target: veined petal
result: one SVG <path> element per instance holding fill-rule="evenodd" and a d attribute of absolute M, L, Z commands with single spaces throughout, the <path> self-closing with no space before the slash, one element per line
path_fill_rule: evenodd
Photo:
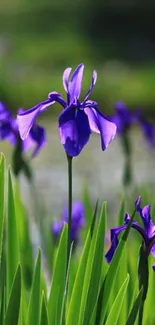
<path fill-rule="evenodd" d="M 84 110 L 88 117 L 90 127 L 91 131 L 96 133 L 100 133 L 98 119 L 97 115 L 95 111 L 95 109 L 89 107 L 85 107 L 87 108 L 84 108 Z"/>
<path fill-rule="evenodd" d="M 65 69 L 64 73 L 63 74 L 63 85 L 66 92 L 67 94 L 68 92 L 68 82 L 69 76 L 71 72 L 72 68 L 68 67 L 70 68 Z"/>
<path fill-rule="evenodd" d="M 89 89 L 87 94 L 86 95 L 84 99 L 84 102 L 87 100 L 93 89 L 96 83 L 97 79 L 97 73 L 94 69 L 92 77 L 92 81 Z"/>
<path fill-rule="evenodd" d="M 37 105 L 29 110 L 28 110 L 23 113 L 17 115 L 17 121 L 19 129 L 19 132 L 22 139 L 23 140 L 27 137 L 38 115 L 42 112 L 47 109 L 47 107 L 54 103 L 48 100 L 45 101 Z"/>
<path fill-rule="evenodd" d="M 82 64 L 80 64 L 73 73 L 68 85 L 68 91 L 70 103 L 73 103 L 75 99 L 78 99 L 80 95 L 81 92 L 82 82 L 84 67 L 84 65 Z"/>
<path fill-rule="evenodd" d="M 117 128 L 115 124 L 110 121 L 96 108 L 85 108 L 84 110 L 88 116 L 89 122 L 90 127 L 93 132 L 100 133 L 101 137 L 101 140 L 102 150 L 105 150 L 116 135 L 116 130 Z"/>
<path fill-rule="evenodd" d="M 88 141 L 89 139 L 90 133 L 91 133 L 89 125 L 88 118 L 84 111 L 80 110 L 76 110 L 75 108 L 67 108 L 60 114 L 59 119 L 59 131 L 62 145 L 63 145 L 65 150 L 68 155 L 73 157 L 79 155 L 79 154 Z"/>

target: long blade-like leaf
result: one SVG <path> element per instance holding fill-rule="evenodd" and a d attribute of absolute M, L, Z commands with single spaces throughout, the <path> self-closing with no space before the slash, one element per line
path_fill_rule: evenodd
<path fill-rule="evenodd" d="M 3 234 L 4 218 L 4 200 L 5 184 L 5 159 L 3 154 L 1 154 L 0 167 L 0 265 L 1 263 L 2 250 Z"/>
<path fill-rule="evenodd" d="M 10 295 L 10 292 L 12 285 L 18 262 L 19 262 L 19 252 L 18 235 L 16 222 L 15 209 L 13 192 L 11 176 L 10 170 L 9 168 L 8 177 L 8 209 L 7 230 L 7 245 L 6 258 L 7 278 L 7 302 Z"/>
<path fill-rule="evenodd" d="M 143 288 L 142 288 L 139 293 L 134 303 L 129 315 L 127 320 L 126 325 L 134 325 L 135 323 L 136 318 L 138 314 L 139 309 L 141 302 L 143 292 Z"/>
<path fill-rule="evenodd" d="M 125 295 L 129 281 L 129 274 L 128 274 L 125 280 L 120 289 L 112 306 L 105 325 L 116 325 L 118 320 L 121 309 Z"/>
<path fill-rule="evenodd" d="M 79 321 L 79 325 L 86 324 L 90 324 L 90 320 L 93 313 L 93 310 L 97 300 L 101 275 L 102 266 L 104 253 L 104 240 L 105 236 L 106 218 L 106 203 L 104 203 L 100 217 L 100 218 L 97 230 L 91 243 L 91 247 L 90 247 L 88 260 L 86 269 L 83 289 L 81 303 Z"/>
<path fill-rule="evenodd" d="M 67 325 L 78 324 L 80 309 L 80 305 L 83 288 L 85 275 L 86 268 L 89 252 L 90 247 L 94 230 L 97 212 L 97 208 L 98 206 L 96 203 L 96 206 L 89 231 L 86 238 L 82 254 L 77 271 L 75 280 L 73 288 L 69 306 L 67 316 Z"/>
<path fill-rule="evenodd" d="M 67 233 L 68 229 L 67 224 L 65 224 L 60 239 L 56 257 L 55 264 L 53 272 L 52 282 L 50 294 L 48 302 L 48 304 L 49 324 L 55 324 L 57 319 L 57 324 L 60 324 L 61 312 L 62 305 L 63 301 L 65 286 L 66 271 L 67 255 Z"/>
<path fill-rule="evenodd" d="M 49 323 L 48 314 L 47 303 L 45 297 L 44 290 L 42 293 L 42 299 L 41 308 L 41 312 L 40 325 L 48 325 Z"/>
<path fill-rule="evenodd" d="M 5 320 L 4 324 L 7 325 L 16 325 L 18 324 L 19 312 L 20 308 L 21 290 L 21 268 L 19 263 L 13 282 L 13 284 L 11 289 L 11 293 L 10 295 L 8 304 L 6 312 Z"/>
<path fill-rule="evenodd" d="M 41 253 L 39 249 L 35 268 L 33 280 L 31 292 L 29 304 L 28 311 L 27 320 L 26 324 L 28 325 L 32 325 L 39 324 L 40 318 L 40 282 L 41 264 Z"/>

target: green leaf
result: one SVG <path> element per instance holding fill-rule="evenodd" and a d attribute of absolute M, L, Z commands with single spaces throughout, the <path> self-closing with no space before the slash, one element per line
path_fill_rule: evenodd
<path fill-rule="evenodd" d="M 55 262 L 52 279 L 52 282 L 48 304 L 49 324 L 60 324 L 61 312 L 65 287 L 66 270 L 67 256 L 67 233 L 68 229 L 67 224 L 64 224 L 64 227 L 60 238 L 59 245 L 57 251 Z"/>
<path fill-rule="evenodd" d="M 1 152 L 0 169 L 0 265 L 1 263 L 2 250 L 3 236 L 4 219 L 4 200 L 5 184 L 5 158 L 3 154 Z"/>
<path fill-rule="evenodd" d="M 11 177 L 10 169 L 9 168 L 8 177 L 8 209 L 7 230 L 7 245 L 6 258 L 7 278 L 7 302 L 9 297 L 9 296 L 17 266 L 17 265 L 19 261 L 19 252 L 18 235 L 16 222 L 15 209 L 13 191 Z"/>
<path fill-rule="evenodd" d="M 105 325 L 116 325 L 118 320 L 119 316 L 122 306 L 125 295 L 129 281 L 129 274 L 128 274 L 120 289 L 112 306 L 110 312 L 106 321 Z"/>
<path fill-rule="evenodd" d="M 86 268 L 87 264 L 90 246 L 94 230 L 96 219 L 98 203 L 97 202 L 95 209 L 90 228 L 87 235 L 81 257 L 77 271 L 77 272 L 73 288 L 69 306 L 68 308 L 67 317 L 67 322 L 66 320 L 67 325 L 78 324 L 80 308 L 81 298 L 83 290 L 84 281 Z"/>
<path fill-rule="evenodd" d="M 105 228 L 106 228 L 106 203 L 104 203 L 100 217 L 97 231 L 96 233 L 94 232 L 93 238 L 89 252 L 88 260 L 86 269 L 83 289 L 81 301 L 79 321 L 79 325 L 86 324 L 90 324 L 90 320 L 93 313 L 93 310 L 97 300 L 101 275 L 102 267 L 104 252 Z"/>
<path fill-rule="evenodd" d="M 7 325 L 17 325 L 18 323 L 19 313 L 20 307 L 21 289 L 21 268 L 19 263 L 16 273 L 15 274 L 15 275 L 12 286 L 8 304 L 6 312 L 5 320 L 4 324 Z"/>
<path fill-rule="evenodd" d="M 121 262 L 121 258 L 124 250 L 129 233 L 131 227 L 132 221 L 136 212 L 136 208 L 133 214 L 127 227 L 125 231 L 120 240 L 114 255 L 113 257 L 106 276 L 101 288 L 100 293 L 98 300 L 97 314 L 96 321 L 96 325 L 100 324 L 102 325 L 105 319 L 105 318 L 107 311 L 109 301 L 112 290 L 117 277 L 116 276 Z"/>
<path fill-rule="evenodd" d="M 41 310 L 41 314 L 40 325 L 48 325 L 49 323 L 48 315 L 47 302 L 45 298 L 45 295 L 43 290 L 42 292 L 42 297 Z"/>
<path fill-rule="evenodd" d="M 32 325 L 39 324 L 40 318 L 40 282 L 41 264 L 41 253 L 39 248 L 34 274 L 32 286 L 30 297 L 30 301 L 29 302 L 27 319 L 26 324 L 28 325 Z"/>
<path fill-rule="evenodd" d="M 118 219 L 118 226 L 121 226 L 124 222 L 125 207 L 125 200 L 124 195 L 121 200 L 120 209 L 119 208 Z"/>
<path fill-rule="evenodd" d="M 25 210 L 20 197 L 18 182 L 16 180 L 15 193 L 15 201 L 16 221 L 17 225 L 19 242 L 20 250 L 20 257 L 22 268 L 22 274 L 24 279 L 24 283 L 28 289 L 32 284 L 33 270 L 33 250 L 31 241 L 30 236 L 29 225 L 28 218 L 25 212 Z"/>
<path fill-rule="evenodd" d="M 139 293 L 134 303 L 129 315 L 127 320 L 126 325 L 134 325 L 135 323 L 136 318 L 138 314 L 141 303 L 141 301 L 143 293 L 143 288 L 142 288 Z"/>

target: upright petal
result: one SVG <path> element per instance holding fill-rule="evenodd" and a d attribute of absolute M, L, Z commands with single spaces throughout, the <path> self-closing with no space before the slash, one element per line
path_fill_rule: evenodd
<path fill-rule="evenodd" d="M 47 107 L 54 103 L 49 100 L 47 100 L 37 105 L 29 110 L 28 110 L 23 113 L 17 115 L 17 119 L 19 130 L 20 135 L 23 141 L 26 137 L 27 137 L 38 115 L 42 112 L 47 109 Z"/>
<path fill-rule="evenodd" d="M 65 69 L 64 73 L 63 74 L 63 85 L 66 92 L 67 94 L 68 92 L 68 82 L 69 76 L 71 72 L 72 68 L 68 67 L 70 68 Z"/>
<path fill-rule="evenodd" d="M 84 102 L 87 100 L 93 89 L 96 83 L 97 79 L 97 73 L 94 69 L 92 77 L 92 81 L 89 89 L 87 94 L 86 95 L 84 99 Z"/>
<path fill-rule="evenodd" d="M 68 91 L 70 103 L 73 103 L 75 99 L 78 99 L 80 95 L 81 92 L 82 82 L 84 67 L 84 65 L 82 64 L 80 64 L 73 73 L 68 85 Z"/>
<path fill-rule="evenodd" d="M 79 155 L 79 154 L 88 141 L 91 132 L 89 127 L 88 118 L 84 111 L 80 110 L 76 110 L 75 108 L 67 108 L 60 114 L 59 119 L 59 131 L 62 145 L 63 145 L 65 150 L 68 155 L 73 157 Z"/>
<path fill-rule="evenodd" d="M 101 140 L 102 150 L 105 150 L 116 135 L 116 125 L 110 121 L 96 108 L 86 108 L 84 109 L 88 117 L 90 127 L 93 132 L 100 133 L 101 137 Z"/>

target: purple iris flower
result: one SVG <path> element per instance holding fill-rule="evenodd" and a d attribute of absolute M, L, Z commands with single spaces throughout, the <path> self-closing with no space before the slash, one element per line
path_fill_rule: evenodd
<path fill-rule="evenodd" d="M 131 113 L 128 109 L 124 102 L 120 101 L 117 101 L 114 105 L 116 113 L 109 119 L 116 124 L 117 128 L 117 133 L 120 134 L 126 132 L 130 127 L 132 123 L 133 118 Z"/>
<path fill-rule="evenodd" d="M 2 102 L 0 102 L 0 140 L 7 140 L 12 144 L 10 145 L 16 146 L 20 138 L 19 135 L 19 131 L 17 121 L 17 119 L 14 119 L 12 115 L 6 108 Z M 36 156 L 37 154 L 40 150 L 46 143 L 46 139 L 45 132 L 44 128 L 36 124 L 34 124 L 30 132 L 28 137 L 23 141 L 22 142 L 22 151 L 26 151 L 33 147 L 35 144 L 35 148 L 33 152 L 32 156 Z M 22 113 L 24 112 L 21 108 L 18 112 Z"/>
<path fill-rule="evenodd" d="M 142 115 L 142 111 L 139 109 L 137 109 L 134 116 L 134 121 L 139 124 L 140 127 L 142 131 L 144 136 L 148 143 L 151 147 L 155 147 L 155 125 L 146 120 L 145 119 Z"/>
<path fill-rule="evenodd" d="M 150 205 L 147 205 L 143 208 L 141 208 L 141 197 L 138 197 L 135 202 L 135 206 L 138 213 L 141 219 L 143 226 L 140 225 L 137 221 L 133 220 L 131 227 L 135 229 L 139 232 L 142 237 L 144 244 L 146 255 L 148 256 L 150 252 L 155 258 L 155 226 L 150 215 Z M 117 247 L 119 242 L 118 237 L 121 232 L 126 229 L 128 224 L 130 220 L 130 217 L 128 213 L 126 213 L 124 219 L 124 225 L 121 226 L 116 228 L 112 228 L 111 231 L 111 246 L 105 256 L 108 263 L 110 263 Z M 153 269 L 155 272 L 155 262 L 153 265 Z"/>
<path fill-rule="evenodd" d="M 79 98 L 81 93 L 84 65 L 80 64 L 73 73 L 70 78 L 71 71 L 71 67 L 66 69 L 63 74 L 63 85 L 65 90 L 67 94 L 67 100 L 64 100 L 61 95 L 55 92 L 51 92 L 48 96 L 48 99 L 29 110 L 23 114 L 19 114 L 17 117 L 19 125 L 19 129 L 22 140 L 26 138 L 37 116 L 47 108 L 47 107 L 57 101 L 63 108 L 63 110 L 59 117 L 58 124 L 61 142 L 67 154 L 72 157 L 79 155 L 81 151 L 88 141 L 91 133 L 92 132 L 100 133 L 101 139 L 102 150 L 105 150 L 114 137 L 116 133 L 116 125 L 107 119 L 99 110 L 96 102 L 88 99 L 95 85 L 97 79 L 97 75 L 96 71 L 93 72 L 91 84 L 89 89 L 87 93 L 82 102 L 80 102 Z"/>
<path fill-rule="evenodd" d="M 83 203 L 79 201 L 73 201 L 72 208 L 72 216 L 71 235 L 71 241 L 77 241 L 78 239 L 78 234 L 81 228 L 82 229 L 85 225 L 85 211 Z M 52 230 L 55 240 L 58 237 L 63 228 L 64 222 L 68 223 L 68 208 L 69 207 L 65 206 L 62 212 L 61 220 L 57 221 L 55 221 L 52 225 Z"/>

